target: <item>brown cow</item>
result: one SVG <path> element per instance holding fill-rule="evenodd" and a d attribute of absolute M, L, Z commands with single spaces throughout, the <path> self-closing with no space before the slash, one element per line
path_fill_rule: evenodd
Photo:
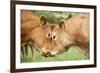
<path fill-rule="evenodd" d="M 52 48 L 53 49 L 54 44 L 47 38 L 49 37 L 47 37 L 49 32 L 52 32 L 53 28 L 54 25 L 51 25 L 47 22 L 45 17 L 44 16 L 40 16 L 40 17 L 36 15 L 33 15 L 35 14 L 31 11 L 25 11 L 25 10 L 21 12 L 21 18 L 22 16 L 21 20 L 22 18 L 21 23 L 22 23 L 21 26 L 21 41 L 22 47 L 21 45 L 22 54 L 24 55 L 25 52 L 27 56 L 27 49 L 28 51 L 27 47 L 29 44 L 32 50 L 33 56 L 34 58 L 34 49 L 32 48 L 36 48 L 39 52 L 40 51 L 42 55 L 46 56 L 48 54 L 44 55 L 44 51 L 43 53 L 42 50 L 43 48 L 47 49 L 51 49 Z"/>
<path fill-rule="evenodd" d="M 44 16 L 38 16 L 35 14 L 34 13 L 34 12 L 27 10 L 22 10 L 21 13 L 21 48 L 23 56 L 25 56 L 25 53 L 27 56 L 27 48 L 29 44 L 32 50 L 32 46 L 30 42 L 30 35 L 32 31 L 36 28 L 41 26 L 42 25 L 46 24 L 46 21 Z M 32 53 L 33 53 L 33 52 L 32 51 Z"/>
<path fill-rule="evenodd" d="M 79 46 L 81 50 L 84 54 L 89 54 L 89 14 L 87 13 L 78 13 L 71 18 L 67 20 L 63 21 L 60 22 L 59 25 L 53 25 L 53 29 L 51 33 L 50 31 L 48 34 L 49 36 L 47 37 L 51 40 L 52 44 L 49 43 L 47 44 L 50 44 L 50 49 L 49 47 L 47 48 L 42 48 L 42 49 L 41 51 L 45 54 L 43 55 L 50 56 L 55 55 L 65 51 L 66 49 L 66 51 L 70 48 L 68 47 L 75 46 Z M 48 53 L 50 54 L 47 54 Z"/>
<path fill-rule="evenodd" d="M 34 15 L 32 11 L 27 11 L 23 10 L 21 16 L 21 22 L 22 20 L 21 24 L 22 22 L 21 27 L 21 41 L 22 43 L 26 41 L 28 41 L 29 37 L 29 35 L 33 29 L 34 29 L 40 26 L 42 22 L 41 23 L 40 18 L 43 18 L 36 15 Z"/>
<path fill-rule="evenodd" d="M 89 14 L 87 13 L 77 13 L 77 14 L 68 20 L 64 22 L 65 21 L 61 21 L 60 24 L 60 25 L 64 24 L 62 28 L 64 29 L 64 30 L 70 37 L 73 42 L 73 44 L 78 45 L 82 51 L 86 54 L 90 53 L 89 52 Z"/>

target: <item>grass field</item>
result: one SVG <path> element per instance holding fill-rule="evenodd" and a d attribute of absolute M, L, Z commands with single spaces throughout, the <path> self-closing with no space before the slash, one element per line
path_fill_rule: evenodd
<path fill-rule="evenodd" d="M 78 49 L 73 47 L 69 49 L 70 50 L 62 54 L 57 55 L 53 57 L 43 57 L 39 52 L 35 50 L 34 52 L 35 56 L 33 60 L 32 58 L 32 54 L 30 48 L 29 48 L 28 52 L 28 56 L 24 58 L 23 59 L 21 55 L 21 63 L 25 63 L 34 62 L 44 62 L 57 61 L 62 61 L 75 60 L 87 60 L 88 58 L 88 57 L 84 55 L 78 50 L 76 50 Z"/>

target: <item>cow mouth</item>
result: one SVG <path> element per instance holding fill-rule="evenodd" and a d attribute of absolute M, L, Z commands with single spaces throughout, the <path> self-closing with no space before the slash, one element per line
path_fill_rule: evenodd
<path fill-rule="evenodd" d="M 56 55 L 52 55 L 49 53 L 45 54 L 42 54 L 42 56 L 47 57 L 54 57 Z"/>

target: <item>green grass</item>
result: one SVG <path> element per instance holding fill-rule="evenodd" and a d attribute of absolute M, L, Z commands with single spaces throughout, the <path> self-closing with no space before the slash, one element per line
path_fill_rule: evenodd
<path fill-rule="evenodd" d="M 67 12 L 55 11 L 48 11 L 36 10 L 38 11 L 34 11 L 36 15 L 42 16 L 41 15 L 47 16 L 46 17 L 48 22 L 51 23 L 60 23 L 58 22 L 62 19 L 66 19 L 64 20 L 68 19 L 69 15 L 73 16 L 74 15 L 76 14 L 71 12 Z"/>
<path fill-rule="evenodd" d="M 73 47 L 68 50 L 70 51 L 65 52 L 62 54 L 57 55 L 53 57 L 44 57 L 37 51 L 36 50 L 34 51 L 35 55 L 34 59 L 32 59 L 32 54 L 29 48 L 28 53 L 29 53 L 27 57 L 23 58 L 22 57 L 21 55 L 21 63 L 25 63 L 34 62 L 45 62 L 58 61 L 62 61 L 75 60 L 87 60 L 88 59 L 87 56 L 83 55 L 79 50 L 76 50 L 78 49 Z"/>

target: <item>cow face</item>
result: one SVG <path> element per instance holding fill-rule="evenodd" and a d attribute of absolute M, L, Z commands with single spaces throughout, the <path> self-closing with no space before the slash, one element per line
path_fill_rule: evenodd
<path fill-rule="evenodd" d="M 71 42 L 72 43 L 70 36 L 67 34 L 66 33 L 64 30 L 64 24 L 62 22 L 58 24 L 51 24 L 47 23 L 45 17 L 42 16 L 42 18 L 40 18 L 42 26 L 39 27 L 33 30 L 31 34 L 32 34 L 31 37 L 31 39 L 35 48 L 39 51 L 40 51 L 41 54 L 46 57 L 51 56 L 53 56 L 57 54 L 61 53 L 65 51 L 65 47 L 67 43 L 68 46 Z"/>

